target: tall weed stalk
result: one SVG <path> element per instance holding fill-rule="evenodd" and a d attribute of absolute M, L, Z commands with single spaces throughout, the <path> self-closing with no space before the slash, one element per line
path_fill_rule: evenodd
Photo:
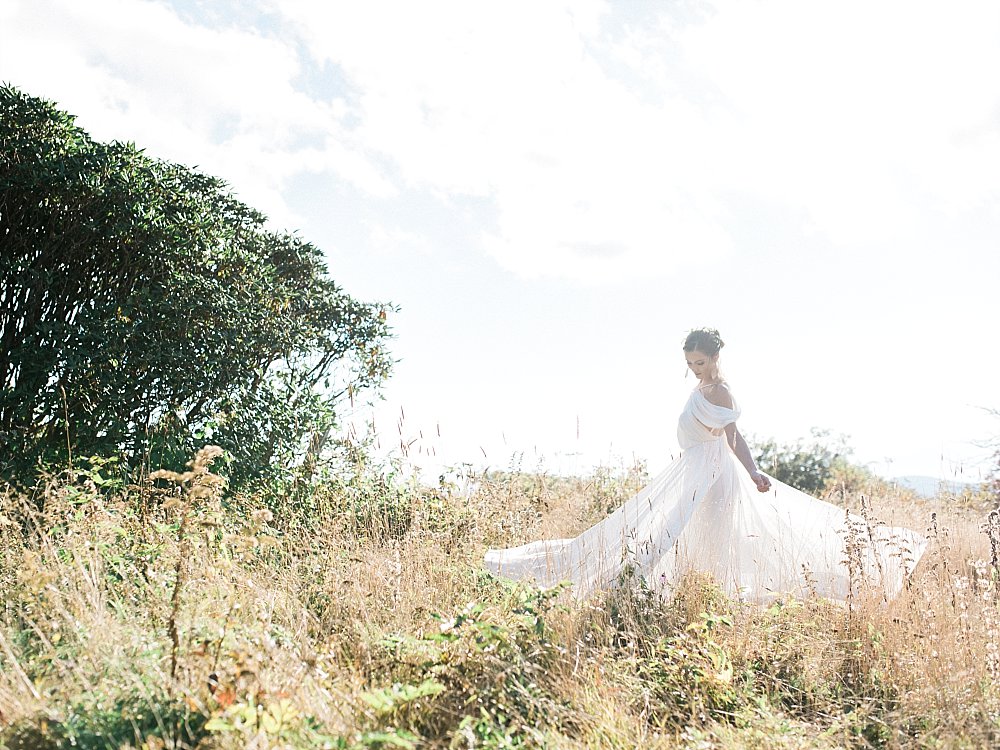
<path fill-rule="evenodd" d="M 174 483 L 180 491 L 178 495 L 167 500 L 164 504 L 165 509 L 177 508 L 179 513 L 176 542 L 179 552 L 175 567 L 175 576 L 170 601 L 170 608 L 167 625 L 167 632 L 171 643 L 170 676 L 172 681 L 176 680 L 180 646 L 178 622 L 181 610 L 183 593 L 187 579 L 192 549 L 190 527 L 193 520 L 211 505 L 219 500 L 226 484 L 226 480 L 210 471 L 211 464 L 224 453 L 219 446 L 206 446 L 199 450 L 194 459 L 188 464 L 189 470 L 182 473 L 161 469 L 150 473 L 150 480 L 164 480 Z"/>

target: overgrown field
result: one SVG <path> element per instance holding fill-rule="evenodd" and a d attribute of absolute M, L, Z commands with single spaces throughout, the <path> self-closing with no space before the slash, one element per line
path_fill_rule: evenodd
<path fill-rule="evenodd" d="M 883 520 L 929 530 L 932 544 L 907 590 L 889 605 L 859 597 L 849 607 L 822 601 L 781 600 L 768 607 L 738 604 L 722 596 L 710 581 L 690 578 L 665 602 L 633 582 L 589 603 L 493 579 L 478 567 L 484 549 L 580 532 L 643 482 L 642 472 L 601 472 L 573 480 L 517 471 L 474 477 L 444 477 L 438 487 L 419 486 L 359 462 L 342 477 L 239 496 L 225 493 L 204 452 L 187 475 L 164 474 L 146 486 L 116 487 L 99 461 L 80 463 L 29 495 L 7 491 L 0 499 L 0 744 L 10 748 L 477 747 L 625 748 L 986 747 L 1000 743 L 997 517 L 948 497 L 925 502 L 884 488 L 870 505 Z M 847 492 L 834 499 L 856 509 L 861 496 Z"/>

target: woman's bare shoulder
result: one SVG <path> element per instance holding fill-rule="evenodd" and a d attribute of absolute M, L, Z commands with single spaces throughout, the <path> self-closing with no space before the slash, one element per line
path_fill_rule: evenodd
<path fill-rule="evenodd" d="M 734 401 L 727 383 L 722 382 L 708 385 L 701 388 L 702 393 L 708 401 L 714 405 L 732 409 L 734 406 Z"/>

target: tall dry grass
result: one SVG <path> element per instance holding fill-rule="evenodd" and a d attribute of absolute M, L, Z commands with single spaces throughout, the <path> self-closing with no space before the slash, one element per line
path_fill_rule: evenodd
<path fill-rule="evenodd" d="M 782 600 L 767 606 L 741 604 L 724 597 L 712 581 L 692 575 L 665 601 L 633 581 L 585 603 L 497 580 L 480 570 L 485 548 L 577 533 L 615 507 L 646 480 L 640 468 L 570 479 L 517 471 L 453 478 L 435 487 L 388 481 L 372 467 L 350 479 L 229 497 L 213 477 L 210 454 L 201 454 L 187 474 L 163 474 L 158 484 L 106 491 L 84 471 L 52 480 L 30 497 L 7 491 L 0 500 L 0 588 L 0 738 L 7 747 L 165 748 L 312 747 L 794 748 L 875 747 L 987 747 L 998 743 L 1000 648 L 996 517 L 968 502 L 924 501 L 888 488 L 870 499 L 870 515 L 895 524 L 927 529 L 932 543 L 906 590 L 891 603 L 860 597 L 849 607 L 820 600 Z M 832 500 L 860 509 L 861 496 L 844 487 Z"/>

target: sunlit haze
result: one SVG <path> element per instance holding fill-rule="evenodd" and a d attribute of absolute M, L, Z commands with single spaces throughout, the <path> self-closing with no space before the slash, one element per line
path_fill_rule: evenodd
<path fill-rule="evenodd" d="M 344 420 L 360 432 L 373 422 L 382 450 L 404 452 L 429 472 L 460 464 L 584 471 L 598 463 L 644 460 L 655 472 L 676 452 L 675 419 L 692 385 L 680 346 L 688 329 L 708 325 L 722 330 L 723 369 L 743 410 L 743 433 L 791 442 L 817 427 L 846 435 L 858 461 L 887 476 L 918 474 L 975 481 L 991 468 L 983 441 L 1000 434 L 1000 420 L 984 409 L 999 407 L 1000 359 L 994 329 L 1000 316 L 1000 2 L 807 1 L 713 2 L 321 2 L 317 0 L 0 0 L 0 80 L 57 103 L 96 139 L 133 141 L 153 156 L 181 162 L 226 179 L 241 199 L 325 250 L 332 276 L 354 297 L 395 303 L 393 352 L 399 363 L 373 411 L 358 405 Z"/>

